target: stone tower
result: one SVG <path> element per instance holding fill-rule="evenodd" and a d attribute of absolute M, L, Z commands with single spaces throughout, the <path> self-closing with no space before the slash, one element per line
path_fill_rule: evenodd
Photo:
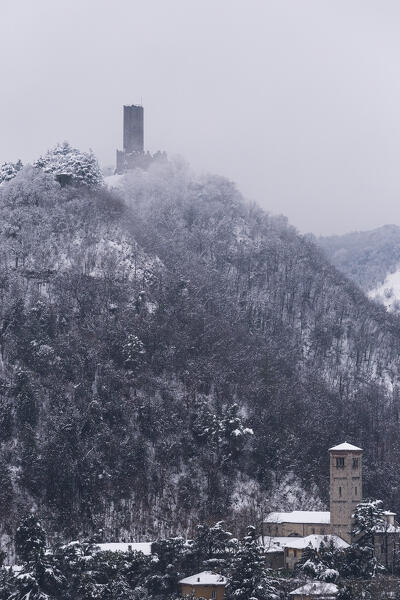
<path fill-rule="evenodd" d="M 138 105 L 132 105 L 126 106 L 126 104 L 123 108 L 123 151 L 128 154 L 136 152 L 142 153 L 144 150 L 144 111 L 142 106 Z"/>
<path fill-rule="evenodd" d="M 123 150 L 117 150 L 116 161 L 116 172 L 121 174 L 138 166 L 143 166 L 144 158 L 144 111 L 143 106 L 137 105 L 124 105 L 123 110 Z"/>
<path fill-rule="evenodd" d="M 330 515 L 331 533 L 339 536 L 349 543 L 351 542 L 351 535 L 352 521 L 351 516 L 355 508 L 362 500 L 362 449 L 345 442 L 329 449 L 330 459 Z"/>

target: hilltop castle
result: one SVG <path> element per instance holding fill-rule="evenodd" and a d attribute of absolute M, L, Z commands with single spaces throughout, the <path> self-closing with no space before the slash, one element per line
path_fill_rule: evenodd
<path fill-rule="evenodd" d="M 140 160 L 144 153 L 144 111 L 143 106 L 138 105 L 123 106 L 123 150 L 117 150 L 116 157 L 116 173 L 121 174 L 136 166 L 138 159 Z"/>
<path fill-rule="evenodd" d="M 159 160 L 166 157 L 165 153 L 158 152 L 153 155 L 144 151 L 144 109 L 142 105 L 123 105 L 123 150 L 116 150 L 116 174 L 122 174 L 136 168 L 147 169 L 154 160 Z"/>

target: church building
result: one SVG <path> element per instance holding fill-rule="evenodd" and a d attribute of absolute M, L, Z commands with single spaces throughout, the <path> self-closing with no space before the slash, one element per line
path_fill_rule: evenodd
<path fill-rule="evenodd" d="M 362 502 L 362 449 L 349 443 L 345 442 L 329 449 L 330 471 L 330 511 L 308 511 L 274 512 L 268 515 L 263 525 L 263 543 L 271 557 L 271 562 L 280 563 L 282 567 L 291 568 L 301 559 L 301 549 L 306 546 L 291 542 L 295 537 L 304 539 L 314 537 L 314 543 L 321 543 L 321 538 L 332 542 L 338 547 L 345 547 L 352 542 L 352 515 L 358 504 Z M 400 536 L 400 529 L 394 520 L 395 514 L 390 512 L 383 513 L 386 523 L 381 532 L 377 532 L 375 539 L 375 547 L 377 558 L 387 566 L 391 564 L 392 557 Z M 291 560 L 284 558 L 291 556 Z"/>
<path fill-rule="evenodd" d="M 264 524 L 264 532 L 270 536 L 305 536 L 314 534 L 323 535 L 332 534 L 340 537 L 347 542 L 351 542 L 352 515 L 357 504 L 362 501 L 362 449 L 346 442 L 329 449 L 330 461 L 330 511 L 296 511 L 284 513 L 270 513 Z"/>

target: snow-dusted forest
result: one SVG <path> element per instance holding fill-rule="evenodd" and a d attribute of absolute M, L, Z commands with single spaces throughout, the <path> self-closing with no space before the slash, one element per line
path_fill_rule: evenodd
<path fill-rule="evenodd" d="M 199 520 L 227 519 L 243 531 L 249 515 L 259 521 L 266 510 L 284 506 L 321 507 L 327 502 L 327 449 L 335 440 L 348 437 L 365 448 L 368 467 L 365 477 L 366 495 L 378 495 L 398 509 L 398 447 L 391 442 L 398 436 L 399 323 L 329 264 L 315 245 L 297 234 L 284 218 L 271 217 L 256 206 L 246 204 L 232 183 L 218 176 L 195 176 L 182 161 L 155 163 L 148 171 L 136 170 L 124 177 L 118 189 L 107 189 L 88 158 L 82 167 L 75 150 L 64 146 L 64 156 L 72 157 L 85 176 L 62 187 L 54 175 L 69 173 L 64 161 L 57 171 L 61 146 L 31 167 L 18 165 L 0 186 L 1 238 L 1 390 L 2 530 L 11 534 L 16 513 L 37 505 L 52 537 L 104 532 L 105 537 L 132 536 L 138 539 L 189 532 Z"/>
<path fill-rule="evenodd" d="M 84 0 L 0 0 L 1 93 L 0 98 L 0 600 L 400 600 L 400 171 L 397 166 L 400 147 L 400 5 L 393 1 L 245 0 Z"/>

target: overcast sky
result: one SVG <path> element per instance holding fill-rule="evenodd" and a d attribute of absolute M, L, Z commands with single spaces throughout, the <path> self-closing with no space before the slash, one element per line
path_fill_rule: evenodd
<path fill-rule="evenodd" d="M 217 172 L 235 181 L 247 199 L 255 200 L 272 213 L 284 213 L 300 231 L 326 234 L 373 228 L 388 223 L 400 223 L 400 1 L 392 0 L 0 0 L 0 162 L 19 158 L 28 163 L 59 141 L 67 140 L 84 151 L 91 147 L 104 166 L 115 163 L 115 149 L 122 146 L 122 105 L 143 101 L 145 109 L 145 146 L 152 151 L 159 149 L 184 156 L 196 170 Z"/>

